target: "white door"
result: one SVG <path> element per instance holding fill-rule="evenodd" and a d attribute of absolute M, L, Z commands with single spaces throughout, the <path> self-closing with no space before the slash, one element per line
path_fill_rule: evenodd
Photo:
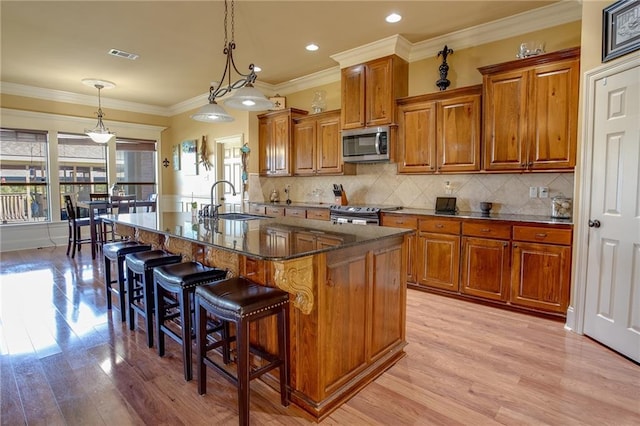
<path fill-rule="evenodd" d="M 596 82 L 594 99 L 592 167 L 587 258 L 584 333 L 630 358 L 640 362 L 640 161 L 640 65 L 606 77 Z"/>
<path fill-rule="evenodd" d="M 218 185 L 217 190 L 220 191 L 217 195 L 218 202 L 222 204 L 221 211 L 242 211 L 242 196 L 243 194 L 241 148 L 243 143 L 242 135 L 216 139 L 218 148 L 218 157 L 220 160 L 218 167 L 219 174 L 217 180 L 226 180 L 232 183 L 236 191 L 236 195 L 234 196 L 230 186 L 225 184 Z"/>

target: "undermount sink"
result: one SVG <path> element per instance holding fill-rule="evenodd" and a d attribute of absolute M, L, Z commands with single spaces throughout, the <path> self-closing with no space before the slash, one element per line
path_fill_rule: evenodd
<path fill-rule="evenodd" d="M 242 221 L 260 219 L 264 219 L 265 217 L 263 216 L 253 215 L 241 213 L 231 212 L 233 213 L 222 213 L 218 215 L 219 220 L 220 219 L 233 220 L 238 220 Z"/>

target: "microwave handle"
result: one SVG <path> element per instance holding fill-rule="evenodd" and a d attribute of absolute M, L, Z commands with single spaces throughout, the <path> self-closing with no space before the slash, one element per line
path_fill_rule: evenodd
<path fill-rule="evenodd" d="M 381 154 L 380 149 L 380 144 L 381 132 L 376 132 L 375 140 L 375 144 L 376 154 L 380 155 Z"/>

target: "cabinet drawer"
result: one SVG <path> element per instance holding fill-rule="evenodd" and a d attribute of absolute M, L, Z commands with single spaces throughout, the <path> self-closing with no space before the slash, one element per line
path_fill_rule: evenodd
<path fill-rule="evenodd" d="M 266 215 L 275 217 L 284 216 L 285 212 L 285 208 L 284 207 L 272 206 L 266 206 Z"/>
<path fill-rule="evenodd" d="M 291 208 L 287 207 L 285 211 L 285 216 L 289 217 L 306 218 L 306 209 L 298 208 Z"/>
<path fill-rule="evenodd" d="M 330 218 L 330 213 L 329 209 L 307 209 L 306 213 L 307 215 L 307 219 L 325 220 L 329 220 Z"/>
<path fill-rule="evenodd" d="M 402 228 L 409 229 L 417 229 L 417 225 L 418 221 L 417 217 L 413 216 L 397 215 L 383 215 L 381 221 L 381 226 L 386 226 Z"/>
<path fill-rule="evenodd" d="M 571 245 L 572 241 L 572 233 L 571 229 L 559 229 L 546 227 L 513 226 L 513 239 L 518 241 L 535 242 L 541 242 L 553 244 Z"/>
<path fill-rule="evenodd" d="M 423 232 L 437 233 L 444 234 L 452 234 L 456 235 L 460 234 L 461 222 L 457 220 L 447 220 L 436 218 L 432 218 L 428 219 L 421 219 L 419 222 L 419 230 Z"/>
<path fill-rule="evenodd" d="M 260 204 L 250 204 L 249 208 L 249 212 L 253 214 L 264 215 L 265 215 L 265 206 Z"/>
<path fill-rule="evenodd" d="M 463 233 L 464 235 L 480 237 L 507 239 L 511 239 L 511 225 L 503 223 L 489 223 L 488 221 L 476 222 L 471 221 L 469 222 L 464 222 L 462 226 Z"/>

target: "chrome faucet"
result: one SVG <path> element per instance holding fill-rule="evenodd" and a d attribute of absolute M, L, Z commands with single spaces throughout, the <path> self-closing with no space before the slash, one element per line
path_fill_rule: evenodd
<path fill-rule="evenodd" d="M 211 187 L 210 192 L 210 203 L 211 201 L 210 208 L 210 216 L 211 216 L 217 219 L 218 217 L 218 210 L 221 204 L 214 203 L 215 198 L 214 197 L 214 193 L 215 187 L 219 184 L 223 183 L 227 183 L 231 187 L 233 195 L 236 196 L 237 194 L 234 185 L 230 181 L 226 180 L 219 180 L 214 183 Z"/>

